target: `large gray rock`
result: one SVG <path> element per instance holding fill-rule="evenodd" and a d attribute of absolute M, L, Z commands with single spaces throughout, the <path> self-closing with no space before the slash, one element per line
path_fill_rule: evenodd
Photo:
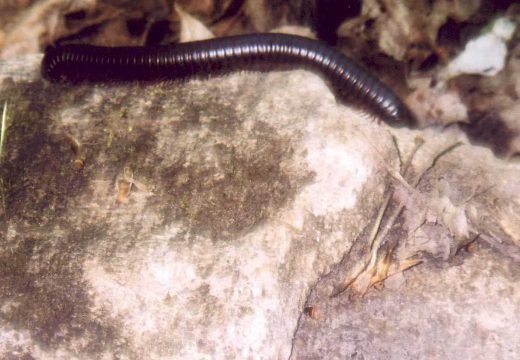
<path fill-rule="evenodd" d="M 520 166 L 495 159 L 487 149 L 470 146 L 458 131 L 391 129 L 337 102 L 321 78 L 305 71 L 240 74 L 209 80 L 143 85 L 53 85 L 39 78 L 39 56 L 0 63 L 0 92 L 12 109 L 1 168 L 2 212 L 0 353 L 5 357 L 66 358 L 253 358 L 272 359 L 343 356 L 358 347 L 358 357 L 379 358 L 368 346 L 358 346 L 345 327 L 337 326 L 336 341 L 327 344 L 326 353 L 312 352 L 319 340 L 303 345 L 302 336 L 328 334 L 333 329 L 298 330 L 314 320 L 302 315 L 304 304 L 328 309 L 333 288 L 348 276 L 349 269 L 364 267 L 372 244 L 366 236 L 392 183 L 396 194 L 392 207 L 406 206 L 384 244 L 395 243 L 394 263 L 426 253 L 440 261 L 456 259 L 457 250 L 478 233 L 495 249 L 517 256 L 518 180 Z M 413 177 L 430 167 L 436 154 L 458 140 L 465 144 L 447 154 L 428 171 L 416 189 L 400 176 L 397 143 L 404 159 L 410 153 L 417 136 L 424 138 L 425 145 L 414 159 Z M 512 295 L 503 310 L 512 323 L 486 329 L 485 336 L 510 336 L 520 299 L 513 285 L 520 275 L 514 271 L 481 286 L 499 286 Z M 426 329 L 434 325 L 430 346 L 436 348 L 446 331 L 459 332 L 457 312 L 447 313 L 451 320 L 427 325 L 410 311 L 408 323 Z M 382 305 L 394 310 L 399 292 L 370 293 L 370 297 L 386 296 Z M 377 342 L 382 355 L 394 345 L 390 336 Z M 480 308 L 502 301 L 500 292 L 489 292 L 495 301 L 483 301 Z M 344 307 L 328 314 L 346 323 Z M 416 279 L 426 290 L 431 279 L 425 275 Z M 460 345 L 461 357 L 473 353 Z M 354 324 L 361 332 L 366 324 L 360 321 Z M 469 196 L 487 188 L 485 195 Z M 334 299 L 349 299 L 346 292 Z M 435 308 L 439 303 L 423 301 Z M 479 257 L 471 260 L 478 267 Z"/>

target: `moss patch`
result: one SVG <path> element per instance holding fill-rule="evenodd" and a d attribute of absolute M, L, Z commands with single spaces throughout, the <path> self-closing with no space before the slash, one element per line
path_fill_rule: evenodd
<path fill-rule="evenodd" d="M 209 151 L 215 153 L 219 164 L 203 163 L 188 163 L 185 154 L 180 153 L 173 167 L 161 170 L 160 196 L 166 220 L 179 217 L 184 219 L 193 233 L 215 239 L 226 239 L 249 231 L 272 215 L 294 197 L 298 189 L 312 178 L 312 174 L 302 169 L 300 175 L 290 171 L 287 165 L 293 156 L 292 143 L 290 139 L 275 136 L 274 131 L 265 124 L 259 123 L 254 129 L 250 137 L 254 139 L 251 146 L 237 146 L 230 140 L 228 144 L 214 143 Z M 231 140 L 236 131 L 226 129 Z"/>
<path fill-rule="evenodd" d="M 55 91 L 50 91 L 47 85 L 40 81 L 28 83 L 19 83 L 15 86 L 6 81 L 3 85 L 5 92 L 5 96 L 9 99 L 12 117 L 6 135 L 6 142 L 0 172 L 3 215 L 9 219 L 17 219 L 42 225 L 50 222 L 65 211 L 69 200 L 82 190 L 85 185 L 85 178 L 83 174 L 75 170 L 73 164 L 74 155 L 66 136 L 53 133 L 49 130 L 49 126 L 52 122 L 53 109 L 63 101 L 63 92 Z"/>
<path fill-rule="evenodd" d="M 48 238 L 42 236 L 21 236 L 15 239 L 17 246 L 7 251 L 0 251 L 0 297 L 5 306 L 1 314 L 3 320 L 29 331 L 34 339 L 43 347 L 52 349 L 61 346 L 70 347 L 83 353 L 96 354 L 101 352 L 117 338 L 118 332 L 115 324 L 107 325 L 105 319 L 93 316 L 91 312 L 92 305 L 82 275 L 82 261 L 85 248 L 88 242 L 104 233 L 103 227 L 87 227 L 62 239 Z"/>

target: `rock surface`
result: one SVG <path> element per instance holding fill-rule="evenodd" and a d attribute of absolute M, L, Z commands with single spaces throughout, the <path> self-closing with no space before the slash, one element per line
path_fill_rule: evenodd
<path fill-rule="evenodd" d="M 320 77 L 304 71 L 239 74 L 209 80 L 159 84 L 53 85 L 39 78 L 39 56 L 0 62 L 0 94 L 9 100 L 11 112 L 1 169 L 2 202 L 0 266 L 0 354 L 5 358 L 31 357 L 40 359 L 101 358 L 231 358 L 250 359 L 325 358 L 415 358 L 426 354 L 449 359 L 451 350 L 463 359 L 476 354 L 472 341 L 482 344 L 480 356 L 514 358 L 520 351 L 513 341 L 520 303 L 518 252 L 519 165 L 495 159 L 488 149 L 471 146 L 459 131 L 391 129 L 337 102 Z M 345 278 L 345 272 L 363 265 L 363 257 L 350 257 L 371 250 L 366 236 L 390 187 L 396 189 L 393 206 L 406 205 L 385 244 L 396 243 L 393 257 L 397 262 L 417 255 L 427 263 L 410 272 L 411 279 L 397 290 L 392 287 L 398 272 L 381 292 L 373 291 L 351 303 L 347 292 L 330 301 L 331 288 Z M 410 155 L 418 136 L 426 143 L 414 158 L 412 176 L 420 179 L 418 188 L 401 181 L 399 155 Z M 463 257 L 458 251 L 478 234 L 485 240 L 474 257 Z M 304 304 L 319 304 L 317 321 L 303 315 Z M 432 165 L 432 158 L 455 142 L 463 144 Z M 443 292 L 439 279 L 445 276 L 455 290 Z M 472 307 L 462 306 L 465 294 L 471 294 Z M 451 346 L 444 346 L 449 334 L 457 334 Z M 417 338 L 429 333 L 420 347 L 414 347 Z M 396 311 L 405 317 L 400 323 Z M 496 339 L 494 346 L 483 346 Z"/>
<path fill-rule="evenodd" d="M 520 305 L 520 297 L 518 285 L 520 270 L 519 264 L 481 248 L 476 253 L 463 255 L 463 262 L 448 268 L 428 266 L 417 267 L 394 279 L 387 280 L 387 285 L 383 291 L 372 290 L 362 299 L 339 298 L 319 307 L 317 319 L 303 318 L 295 342 L 294 359 L 423 359 L 516 359 L 520 353 L 520 338 L 516 325 L 520 319 L 517 309 Z"/>

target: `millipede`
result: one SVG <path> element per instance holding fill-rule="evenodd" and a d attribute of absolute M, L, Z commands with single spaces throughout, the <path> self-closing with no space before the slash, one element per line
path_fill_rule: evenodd
<path fill-rule="evenodd" d="M 415 127 L 415 118 L 409 109 L 393 90 L 350 58 L 321 41 L 295 35 L 271 33 L 262 33 L 224 37 L 198 41 L 157 46 L 135 47 L 107 47 L 77 44 L 47 47 L 42 63 L 42 73 L 45 78 L 54 82 L 68 82 L 99 81 L 103 82 L 118 81 L 153 81 L 186 79 L 197 76 L 207 77 L 240 70 L 251 71 L 269 71 L 275 69 L 290 69 L 296 67 L 308 68 L 321 74 L 329 84 L 337 99 L 356 106 L 380 118 L 391 125 Z"/>

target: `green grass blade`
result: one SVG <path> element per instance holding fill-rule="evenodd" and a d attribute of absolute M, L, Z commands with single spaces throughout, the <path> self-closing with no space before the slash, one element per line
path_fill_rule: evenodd
<path fill-rule="evenodd" d="M 8 108 L 8 101 L 6 100 L 3 107 L 2 118 L 0 130 L 0 160 L 2 159 L 4 143 L 5 141 L 5 135 L 7 126 Z"/>

